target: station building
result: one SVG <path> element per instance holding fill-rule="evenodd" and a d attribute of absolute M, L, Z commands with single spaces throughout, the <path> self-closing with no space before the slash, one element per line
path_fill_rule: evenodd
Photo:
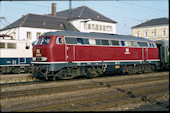
<path fill-rule="evenodd" d="M 33 42 L 34 41 L 41 35 L 46 32 L 59 31 L 67 30 L 70 31 L 90 32 L 101 33 L 112 34 L 116 34 L 116 24 L 117 22 L 107 17 L 86 6 L 83 6 L 71 9 L 71 15 L 69 14 L 70 10 L 65 10 L 60 12 L 56 12 L 56 5 L 54 2 L 52 5 L 52 13 L 50 14 L 41 15 L 35 14 L 30 14 L 24 15 L 20 18 L 14 22 L 2 29 L 0 29 L 0 35 L 8 35 L 12 37 L 13 39 L 18 40 L 28 40 Z"/>
<path fill-rule="evenodd" d="M 157 18 L 155 19 L 149 20 L 141 24 L 134 26 L 130 29 L 132 29 L 132 36 L 142 37 L 152 40 L 169 40 L 169 18 Z"/>

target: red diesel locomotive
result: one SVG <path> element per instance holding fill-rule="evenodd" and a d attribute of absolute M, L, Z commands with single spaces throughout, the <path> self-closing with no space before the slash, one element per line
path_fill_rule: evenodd
<path fill-rule="evenodd" d="M 38 78 L 51 79 L 55 80 L 56 78 L 60 79 L 66 77 L 75 77 L 79 76 L 94 77 L 100 75 L 106 72 L 119 72 L 131 74 L 134 73 L 150 72 L 155 70 L 158 66 L 159 59 L 158 53 L 158 49 L 156 45 L 153 41 L 143 38 L 124 35 L 99 34 L 95 33 L 86 33 L 70 31 L 59 31 L 55 32 L 49 32 L 44 34 L 44 35 L 37 39 L 33 48 L 32 69 L 32 76 Z"/>

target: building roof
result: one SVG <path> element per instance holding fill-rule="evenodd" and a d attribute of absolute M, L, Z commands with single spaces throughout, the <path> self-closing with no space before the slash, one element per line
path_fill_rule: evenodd
<path fill-rule="evenodd" d="M 134 26 L 131 28 L 145 27 L 152 26 L 161 25 L 165 25 L 169 24 L 169 18 L 156 18 L 158 19 L 153 19 L 145 22 L 141 24 Z"/>
<path fill-rule="evenodd" d="M 90 8 L 86 6 L 80 6 L 82 7 L 73 8 L 71 11 L 71 20 L 76 19 L 90 19 L 100 21 L 115 23 L 117 23 L 117 22 L 101 14 Z M 57 16 L 66 18 L 68 21 L 70 17 L 69 16 L 70 10 L 68 10 L 70 9 L 59 12 L 56 13 Z"/>
<path fill-rule="evenodd" d="M 55 17 L 44 15 L 31 14 L 27 14 L 11 24 L 0 30 L 0 31 L 14 28 L 19 27 L 24 27 L 39 28 L 50 29 L 63 30 L 67 30 L 78 31 L 72 24 L 70 25 L 69 21 L 68 23 L 66 19 L 59 17 Z M 70 28 L 72 29 L 69 29 Z"/>

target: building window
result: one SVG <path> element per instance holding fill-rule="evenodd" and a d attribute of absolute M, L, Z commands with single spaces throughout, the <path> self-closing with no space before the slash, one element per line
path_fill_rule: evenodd
<path fill-rule="evenodd" d="M 139 31 L 136 32 L 136 37 L 139 37 Z"/>
<path fill-rule="evenodd" d="M 114 31 L 113 30 L 111 25 L 110 28 L 110 32 Z"/>
<path fill-rule="evenodd" d="M 92 30 L 95 30 L 95 26 L 96 25 L 92 24 Z"/>
<path fill-rule="evenodd" d="M 91 24 L 88 24 L 88 29 L 91 29 Z"/>
<path fill-rule="evenodd" d="M 95 28 L 95 30 L 98 30 L 98 25 L 96 25 Z"/>
<path fill-rule="evenodd" d="M 105 31 L 105 26 L 103 26 L 103 31 Z"/>
<path fill-rule="evenodd" d="M 38 39 L 40 37 L 41 33 L 39 32 L 37 32 L 37 34 L 36 38 Z"/>
<path fill-rule="evenodd" d="M 100 25 L 100 30 L 102 30 L 102 25 Z"/>
<path fill-rule="evenodd" d="M 156 29 L 154 29 L 153 33 L 153 37 L 156 37 L 157 33 L 156 35 Z"/>
<path fill-rule="evenodd" d="M 30 40 L 32 39 L 31 32 L 27 32 L 27 39 Z"/>
<path fill-rule="evenodd" d="M 167 29 L 163 28 L 162 33 L 162 37 L 165 37 L 166 35 L 166 30 Z"/>
<path fill-rule="evenodd" d="M 144 33 L 145 38 L 148 38 L 148 30 L 145 30 Z"/>
<path fill-rule="evenodd" d="M 87 27 L 87 23 L 84 23 L 84 28 L 86 31 Z"/>
<path fill-rule="evenodd" d="M 16 39 L 16 32 L 13 32 L 13 39 Z"/>

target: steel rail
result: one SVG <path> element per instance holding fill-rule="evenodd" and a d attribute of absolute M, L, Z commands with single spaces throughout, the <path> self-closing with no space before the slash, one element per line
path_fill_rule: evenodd
<path fill-rule="evenodd" d="M 148 82 L 164 80 L 168 80 L 169 78 L 169 76 L 161 76 L 159 77 L 149 77 L 141 79 L 131 79 L 115 81 L 104 82 L 100 82 L 92 81 L 92 83 L 89 83 L 74 85 L 61 86 L 57 87 L 43 88 L 27 90 L 17 91 L 5 92 L 1 92 L 0 97 L 1 95 L 1 99 L 7 98 L 11 98 L 25 96 L 39 95 L 41 94 L 54 93 L 70 91 L 80 90 L 85 89 L 89 89 L 96 88 L 117 86 L 121 85 L 125 85 L 139 83 Z"/>
<path fill-rule="evenodd" d="M 100 110 L 103 108 L 110 106 L 110 107 L 122 105 L 136 102 L 143 101 L 149 98 L 150 99 L 161 97 L 162 95 L 169 94 L 168 85 L 169 84 L 163 84 L 165 85 L 154 87 L 148 87 L 141 90 L 139 89 L 134 89 L 130 91 L 121 92 L 117 93 L 111 93 L 103 96 L 99 96 L 91 98 L 82 99 L 68 102 L 59 103 L 47 105 L 39 106 L 30 106 L 30 107 L 13 110 L 11 110 L 16 112 L 35 111 L 73 111 L 89 111 Z"/>

